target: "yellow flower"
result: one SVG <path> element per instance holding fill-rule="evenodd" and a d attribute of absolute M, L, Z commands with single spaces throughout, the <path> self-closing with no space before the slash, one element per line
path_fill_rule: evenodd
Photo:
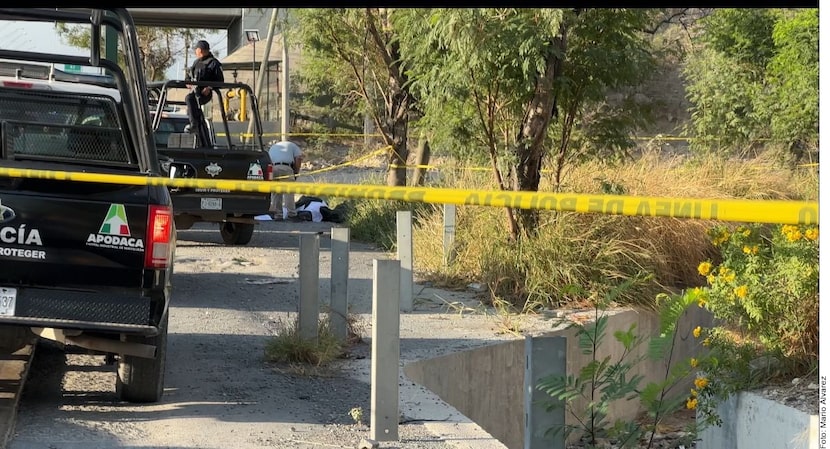
<path fill-rule="evenodd" d="M 692 410 L 696 408 L 698 402 L 696 398 L 688 398 L 686 404 L 687 409 L 688 409 Z"/>
<path fill-rule="evenodd" d="M 698 298 L 698 304 L 699 308 L 703 308 L 706 304 L 706 299 L 702 296 Z"/>
<path fill-rule="evenodd" d="M 693 331 L 693 334 L 695 338 L 699 338 L 699 337 L 701 333 L 701 326 L 697 326 Z"/>
<path fill-rule="evenodd" d="M 730 269 L 724 266 L 720 266 L 718 270 L 718 274 L 721 276 L 723 276 L 729 273 Z"/>
<path fill-rule="evenodd" d="M 743 236 L 747 237 L 750 236 L 751 232 L 751 230 L 747 228 L 742 231 Z"/>
<path fill-rule="evenodd" d="M 708 275 L 711 271 L 712 265 L 710 262 L 706 261 L 700 263 L 698 267 L 698 271 L 700 275 L 704 276 Z"/>
<path fill-rule="evenodd" d="M 702 342 L 703 346 L 704 346 L 708 347 L 711 343 L 710 339 L 709 338 L 705 338 Z"/>
<path fill-rule="evenodd" d="M 711 274 L 707 276 L 707 281 L 710 285 L 715 283 L 716 279 L 715 275 L 713 274 Z"/>
<path fill-rule="evenodd" d="M 744 246 L 742 249 L 743 253 L 748 254 L 758 254 L 759 249 L 757 245 L 753 245 L 755 246 Z"/>
<path fill-rule="evenodd" d="M 800 239 L 802 235 L 800 231 L 796 229 L 796 230 L 786 235 L 788 241 L 792 242 L 796 241 Z"/>
<path fill-rule="evenodd" d="M 804 237 L 808 240 L 814 241 L 818 239 L 818 228 L 809 228 L 811 229 L 807 229 L 804 233 Z"/>
<path fill-rule="evenodd" d="M 722 276 L 724 281 L 730 283 L 734 281 L 736 277 L 736 273 L 734 271 L 728 270 L 727 269 L 727 273 Z"/>
<path fill-rule="evenodd" d="M 745 298 L 747 295 L 748 291 L 748 287 L 746 285 L 742 285 L 734 289 L 734 291 L 735 295 L 739 298 Z"/>
<path fill-rule="evenodd" d="M 782 234 L 786 236 L 791 233 L 798 230 L 797 226 L 791 225 L 782 225 L 781 230 Z"/>
<path fill-rule="evenodd" d="M 719 246 L 719 245 L 728 241 L 730 236 L 728 231 L 725 229 L 720 229 L 719 234 L 713 237 L 712 242 L 715 246 Z"/>
<path fill-rule="evenodd" d="M 707 386 L 709 382 L 705 377 L 699 377 L 695 379 L 694 383 L 695 387 L 699 390 L 701 390 Z"/>
<path fill-rule="evenodd" d="M 699 361 L 695 358 L 691 358 L 690 360 L 690 364 L 692 368 L 696 368 L 699 364 Z M 694 390 L 692 390 L 694 396 L 695 393 L 696 394 Z"/>
<path fill-rule="evenodd" d="M 691 394 L 691 397 L 694 398 L 698 396 L 698 394 L 697 390 L 693 389 L 690 390 Z"/>

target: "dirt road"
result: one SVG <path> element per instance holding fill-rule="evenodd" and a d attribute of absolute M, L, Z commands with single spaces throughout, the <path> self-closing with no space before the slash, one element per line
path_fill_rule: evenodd
<path fill-rule="evenodd" d="M 264 222 L 258 229 L 250 245 L 243 247 L 224 247 L 214 226 L 200 225 L 179 233 L 170 324 L 164 401 L 154 405 L 135 405 L 119 402 L 114 394 L 115 367 L 106 365 L 103 357 L 80 353 L 67 354 L 46 346 L 39 347 L 24 392 L 10 449 L 139 448 L 300 448 L 353 447 L 363 438 L 369 437 L 368 426 L 356 426 L 348 411 L 362 406 L 366 425 L 369 417 L 369 344 L 365 342 L 352 350 L 359 358 L 342 361 L 333 377 L 308 377 L 278 372 L 263 361 L 264 346 L 277 327 L 296 313 L 298 293 L 298 237 L 280 232 L 293 229 L 330 231 L 331 223 L 302 223 Z M 426 292 L 421 288 L 416 312 L 402 317 L 401 361 L 418 359 L 514 337 L 497 333 L 489 317 L 448 312 L 442 303 L 458 300 L 452 292 Z M 447 440 L 460 440 L 430 431 L 420 419 L 442 419 L 454 412 L 432 396 L 403 380 L 401 389 L 420 396 L 409 403 L 402 401 L 401 410 L 409 422 L 400 426 L 401 441 L 380 447 L 439 449 L 458 447 Z M 367 338 L 370 333 L 372 259 L 390 257 L 365 244 L 351 243 L 349 296 L 352 312 L 361 315 Z M 327 304 L 330 267 L 329 240 L 321 238 L 320 301 Z M 465 447 L 499 447 L 483 439 Z"/>

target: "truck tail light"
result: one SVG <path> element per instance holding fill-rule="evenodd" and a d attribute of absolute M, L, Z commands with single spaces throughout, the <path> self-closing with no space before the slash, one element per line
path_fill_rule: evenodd
<path fill-rule="evenodd" d="M 270 181 L 271 180 L 273 180 L 273 164 L 269 163 L 266 168 L 266 179 Z"/>
<path fill-rule="evenodd" d="M 3 81 L 3 87 L 24 88 L 29 89 L 33 87 L 33 83 L 29 82 L 13 81 Z"/>
<path fill-rule="evenodd" d="M 171 207 L 167 206 L 150 205 L 148 209 L 149 211 L 146 241 L 145 256 L 145 268 L 166 268 L 170 262 L 170 248 L 173 224 Z"/>

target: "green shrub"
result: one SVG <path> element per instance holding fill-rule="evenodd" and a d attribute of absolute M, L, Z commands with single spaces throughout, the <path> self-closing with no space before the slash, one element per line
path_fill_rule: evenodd
<path fill-rule="evenodd" d="M 808 363 L 818 357 L 818 228 L 814 226 L 781 225 L 769 227 L 755 224 L 739 227 L 733 232 L 723 225 L 713 228 L 710 234 L 715 245 L 721 249 L 722 261 L 718 266 L 707 260 L 699 265 L 700 274 L 706 276 L 708 287 L 700 291 L 706 306 L 719 319 L 736 326 L 752 338 L 756 338 L 764 351 L 781 355 L 794 362 Z"/>

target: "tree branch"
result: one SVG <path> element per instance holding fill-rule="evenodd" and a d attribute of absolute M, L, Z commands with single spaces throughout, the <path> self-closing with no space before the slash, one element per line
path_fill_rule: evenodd
<path fill-rule="evenodd" d="M 343 51 L 344 44 L 338 39 L 337 34 L 329 22 L 328 23 L 327 29 L 329 38 L 334 43 L 333 47 L 341 59 L 349 65 L 354 75 L 361 93 L 367 104 L 369 113 L 371 114 L 374 122 L 383 139 L 385 144 L 392 145 L 392 136 L 387 133 L 373 104 L 372 99 L 368 93 L 366 86 L 366 79 L 361 73 L 353 59 Z"/>
<path fill-rule="evenodd" d="M 398 68 L 389 51 L 386 44 L 375 25 L 375 18 L 370 8 L 366 8 L 367 26 L 369 32 L 383 59 L 386 66 L 390 70 L 390 75 L 400 80 L 401 78 Z"/>
<path fill-rule="evenodd" d="M 673 23 L 682 23 L 681 18 L 686 15 L 691 8 L 683 8 L 678 12 L 676 12 L 667 17 L 665 17 L 656 24 L 650 28 L 642 29 L 641 31 L 647 34 L 653 35 L 656 34 L 663 25 Z M 678 21 L 674 22 L 676 18 Z"/>

